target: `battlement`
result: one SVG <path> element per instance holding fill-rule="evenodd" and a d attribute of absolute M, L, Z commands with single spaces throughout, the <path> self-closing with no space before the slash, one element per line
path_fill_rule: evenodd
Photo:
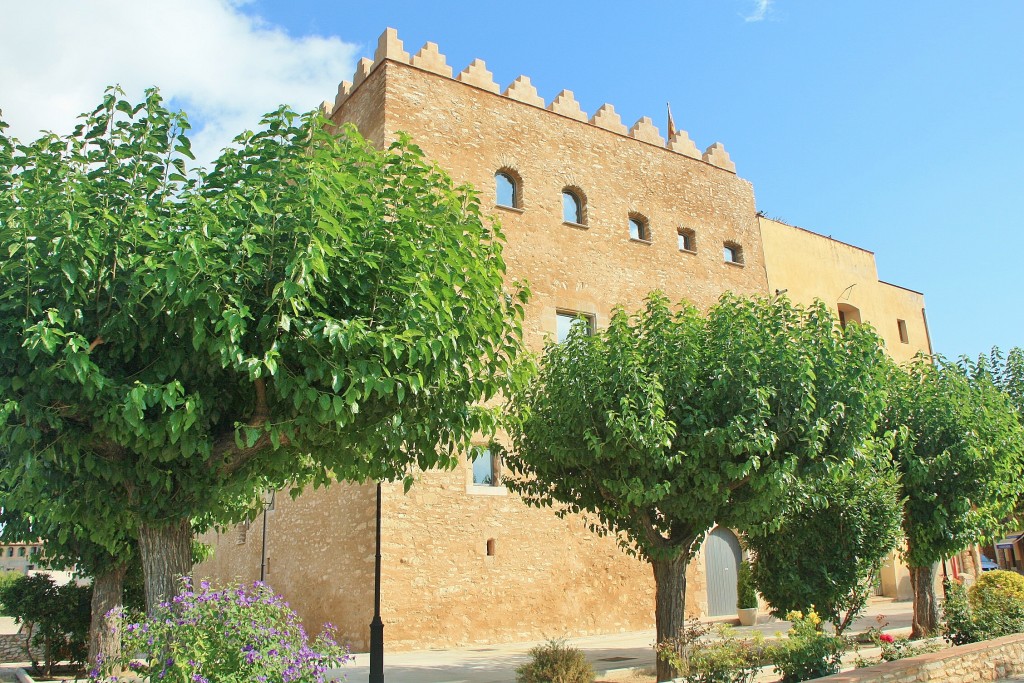
<path fill-rule="evenodd" d="M 456 76 L 435 43 L 427 42 L 413 57 L 407 52 L 395 29 L 387 28 L 381 35 L 372 60 L 365 57 L 359 61 L 352 82 L 344 81 L 340 83 L 333 104 L 326 100 L 321 108 L 330 115 L 339 108 L 356 88 L 385 60 L 405 64 L 529 105 L 659 147 L 681 155 L 700 160 L 735 174 L 735 166 L 722 144 L 715 141 L 702 154 L 684 130 L 677 130 L 667 141 L 650 117 L 644 116 L 627 129 L 611 104 L 604 104 L 590 117 L 583 111 L 570 90 L 562 90 L 545 108 L 545 102 L 527 76 L 519 76 L 503 92 L 483 60 L 476 59 Z"/>

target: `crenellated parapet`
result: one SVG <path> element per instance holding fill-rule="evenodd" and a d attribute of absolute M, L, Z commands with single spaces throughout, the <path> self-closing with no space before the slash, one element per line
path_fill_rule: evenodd
<path fill-rule="evenodd" d="M 628 129 L 610 103 L 603 104 L 590 118 L 581 108 L 572 91 L 563 89 L 546 107 L 550 112 L 585 123 L 710 164 L 735 174 L 735 165 L 721 143 L 715 142 L 702 153 L 684 130 L 676 130 L 667 141 L 650 117 L 643 116 Z M 387 60 L 404 64 L 448 78 L 453 78 L 453 70 L 434 42 L 428 42 L 411 58 L 394 28 L 387 28 L 380 37 L 372 60 L 364 57 L 359 61 L 351 83 L 344 81 L 340 83 L 332 107 L 328 100 L 322 105 L 325 111 L 337 110 L 378 65 Z M 527 76 L 520 75 L 503 92 L 483 60 L 475 59 L 453 79 L 468 85 L 538 108 L 546 108 L 545 102 Z"/>

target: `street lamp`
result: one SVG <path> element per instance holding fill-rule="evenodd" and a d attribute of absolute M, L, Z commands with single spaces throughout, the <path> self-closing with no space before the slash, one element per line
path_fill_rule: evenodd
<path fill-rule="evenodd" d="M 266 564 L 267 517 L 267 512 L 273 508 L 275 500 L 275 490 L 267 490 L 261 495 L 263 511 L 261 555 L 260 582 L 265 582 Z"/>
<path fill-rule="evenodd" d="M 382 490 L 381 483 L 378 481 L 376 491 L 376 543 L 374 589 L 375 608 L 373 620 L 370 625 L 370 660 L 369 683 L 384 683 L 383 662 L 383 649 L 384 645 L 383 632 L 383 624 L 380 613 L 381 573 L 381 508 Z"/>

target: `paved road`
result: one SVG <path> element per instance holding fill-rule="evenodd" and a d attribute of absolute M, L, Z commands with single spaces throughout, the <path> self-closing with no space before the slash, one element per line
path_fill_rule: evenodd
<path fill-rule="evenodd" d="M 440 650 L 432 650 L 385 654 L 385 678 L 388 683 L 515 683 L 515 668 L 528 660 L 527 652 L 537 642 L 530 642 Z M 603 673 L 625 668 L 654 668 L 654 631 L 639 631 L 626 633 L 569 639 L 570 644 L 583 650 L 598 672 Z M 851 628 L 855 632 L 879 625 L 878 617 L 882 615 L 886 630 L 910 629 L 912 609 L 911 602 L 895 602 L 889 599 L 872 599 L 867 611 Z M 336 672 L 338 678 L 343 675 L 353 683 L 367 681 L 369 670 L 367 653 L 356 654 L 354 661 Z M 769 622 L 750 627 L 737 627 L 738 634 L 749 634 L 756 630 L 769 635 L 788 631 L 789 623 L 762 617 Z"/>

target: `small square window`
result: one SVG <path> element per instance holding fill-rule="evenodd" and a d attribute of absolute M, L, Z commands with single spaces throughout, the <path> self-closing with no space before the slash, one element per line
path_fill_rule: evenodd
<path fill-rule="evenodd" d="M 725 243 L 723 246 L 723 258 L 726 263 L 738 264 L 742 265 L 744 263 L 743 256 L 742 247 L 734 243 Z"/>
<path fill-rule="evenodd" d="M 906 321 L 901 319 L 897 319 L 898 330 L 901 343 L 905 344 L 909 344 L 909 339 L 907 326 Z"/>
<path fill-rule="evenodd" d="M 500 483 L 500 464 L 496 455 L 494 455 L 490 449 L 483 449 L 472 461 L 473 484 L 477 486 L 498 486 Z"/>
<path fill-rule="evenodd" d="M 595 321 L 593 315 L 569 311 L 558 311 L 556 314 L 556 338 L 558 343 L 564 342 L 568 337 L 571 331 L 575 326 L 580 325 L 586 326 L 586 335 L 593 335 L 595 328 Z"/>
<path fill-rule="evenodd" d="M 629 235 L 631 240 L 643 241 L 647 242 L 651 240 L 649 226 L 647 220 L 643 217 L 637 214 L 631 214 L 628 219 Z"/>
<path fill-rule="evenodd" d="M 695 231 L 691 229 L 679 228 L 677 232 L 678 238 L 678 249 L 681 251 L 696 252 L 695 237 Z"/>

